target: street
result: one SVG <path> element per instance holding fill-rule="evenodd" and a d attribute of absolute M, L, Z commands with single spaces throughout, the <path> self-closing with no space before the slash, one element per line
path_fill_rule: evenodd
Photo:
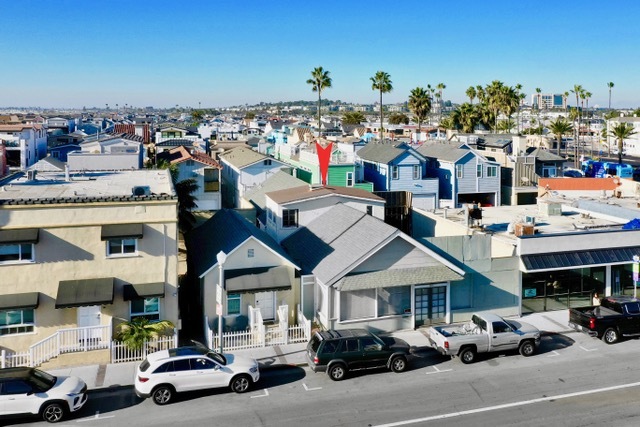
<path fill-rule="evenodd" d="M 63 425 L 110 426 L 167 426 L 180 424 L 226 426 L 427 426 L 448 422 L 455 426 L 558 425 L 570 426 L 601 425 L 627 426 L 640 424 L 640 368 L 636 362 L 640 349 L 640 340 L 632 339 L 609 345 L 580 333 L 574 332 L 565 335 L 551 334 L 543 336 L 539 352 L 530 358 L 525 358 L 516 353 L 484 355 L 477 363 L 469 365 L 442 356 L 429 349 L 418 348 L 410 370 L 397 375 L 383 369 L 353 373 L 344 381 L 333 383 L 326 374 L 312 372 L 306 367 L 281 366 L 264 370 L 257 388 L 245 394 L 230 393 L 226 389 L 184 394 L 176 403 L 161 407 L 137 398 L 130 387 L 101 390 L 91 393 L 88 404 L 77 414 L 64 421 Z M 46 425 L 32 420 L 14 425 Z"/>

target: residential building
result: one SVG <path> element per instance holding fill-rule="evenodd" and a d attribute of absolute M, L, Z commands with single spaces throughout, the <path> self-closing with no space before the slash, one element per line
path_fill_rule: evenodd
<path fill-rule="evenodd" d="M 6 149 L 7 163 L 11 171 L 24 170 L 47 155 L 47 135 L 46 128 L 40 124 L 12 124 L 10 125 L 0 125 L 0 140 L 2 140 Z"/>
<path fill-rule="evenodd" d="M 563 109 L 563 110 L 567 108 L 567 97 L 563 94 L 540 93 L 536 93 L 531 95 L 532 99 L 532 104 L 534 108 L 538 108 L 542 110 L 559 109 Z"/>
<path fill-rule="evenodd" d="M 66 155 L 70 171 L 77 171 L 90 170 L 94 171 L 103 170 L 116 170 L 139 169 L 144 168 L 144 161 L 146 154 L 143 143 L 143 138 L 139 136 L 130 134 L 103 134 L 88 138 L 83 142 L 79 144 L 80 151 L 68 151 Z"/>

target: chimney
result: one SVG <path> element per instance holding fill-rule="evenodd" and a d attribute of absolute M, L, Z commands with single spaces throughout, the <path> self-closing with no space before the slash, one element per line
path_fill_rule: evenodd
<path fill-rule="evenodd" d="M 65 170 L 64 168 L 65 176 L 65 181 L 69 182 L 70 180 L 69 168 L 68 164 L 65 164 Z"/>

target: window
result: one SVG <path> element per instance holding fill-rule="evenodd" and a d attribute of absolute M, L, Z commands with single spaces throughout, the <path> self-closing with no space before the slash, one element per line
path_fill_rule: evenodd
<path fill-rule="evenodd" d="M 107 256 L 119 256 L 137 253 L 137 239 L 111 239 L 107 241 Z"/>
<path fill-rule="evenodd" d="M 219 170 L 215 168 L 204 168 L 204 192 L 215 192 L 219 191 L 220 187 L 219 182 Z"/>
<path fill-rule="evenodd" d="M 478 178 L 482 178 L 483 174 L 483 166 L 482 164 L 478 164 L 477 167 L 477 176 Z"/>
<path fill-rule="evenodd" d="M 266 166 L 273 164 L 272 163 L 271 159 L 267 159 L 265 160 L 264 160 L 263 164 Z"/>
<path fill-rule="evenodd" d="M 34 331 L 34 309 L 0 310 L 0 336 L 4 335 L 26 333 Z"/>
<path fill-rule="evenodd" d="M 373 213 L 373 207 L 371 205 L 367 205 L 366 208 L 366 212 L 368 215 L 372 215 Z"/>
<path fill-rule="evenodd" d="M 503 333 L 510 332 L 512 331 L 510 327 L 504 322 L 492 322 L 493 332 L 496 333 Z"/>
<path fill-rule="evenodd" d="M 461 178 L 463 178 L 463 165 L 459 164 L 458 164 L 455 166 L 456 170 L 456 177 L 460 179 Z"/>
<path fill-rule="evenodd" d="M 2 394 L 7 395 L 26 394 L 33 391 L 32 387 L 29 383 L 24 380 L 18 379 L 14 379 L 16 380 L 12 380 L 4 382 L 2 388 Z"/>
<path fill-rule="evenodd" d="M 283 211 L 283 228 L 287 228 L 296 227 L 298 226 L 298 209 L 286 209 L 284 210 Z"/>
<path fill-rule="evenodd" d="M 367 352 L 368 351 L 381 351 L 382 349 L 382 345 L 373 338 L 369 337 L 362 337 L 364 338 L 360 338 L 360 341 L 363 351 Z"/>
<path fill-rule="evenodd" d="M 495 166 L 488 166 L 487 169 L 487 177 L 497 177 L 497 167 Z"/>
<path fill-rule="evenodd" d="M 237 293 L 228 293 L 227 296 L 227 315 L 236 315 L 241 313 L 241 294 Z"/>
<path fill-rule="evenodd" d="M 367 290 L 349 291 L 340 293 L 340 320 L 353 320 L 367 318 L 374 318 L 376 313 L 375 311 L 376 291 L 375 289 L 365 289 Z"/>
<path fill-rule="evenodd" d="M 413 165 L 413 178 L 414 180 L 418 180 L 421 179 L 421 166 L 419 165 Z"/>
<path fill-rule="evenodd" d="M 410 287 L 406 286 L 381 288 L 377 291 L 378 312 L 378 316 L 400 315 L 411 312 L 411 292 Z"/>
<path fill-rule="evenodd" d="M 359 350 L 358 341 L 357 339 L 348 339 L 343 341 L 343 352 L 356 352 Z"/>
<path fill-rule="evenodd" d="M 346 185 L 347 187 L 351 187 L 354 185 L 353 172 L 347 172 L 346 175 Z"/>
<path fill-rule="evenodd" d="M 139 299 L 135 299 L 131 301 L 130 308 L 130 317 L 132 321 L 136 318 L 145 318 L 151 321 L 160 319 L 159 310 L 159 297 L 150 297 L 152 298 Z"/>
<path fill-rule="evenodd" d="M 30 262 L 34 261 L 33 252 L 33 244 L 28 243 L 16 244 L 12 244 L 0 245 L 0 264 L 4 263 L 19 262 Z"/>
<path fill-rule="evenodd" d="M 394 164 L 391 168 L 392 175 L 392 179 L 397 180 L 399 179 L 399 166 L 395 165 Z"/>
<path fill-rule="evenodd" d="M 194 160 L 190 159 L 186 161 L 186 165 L 189 166 L 193 166 L 194 164 Z"/>

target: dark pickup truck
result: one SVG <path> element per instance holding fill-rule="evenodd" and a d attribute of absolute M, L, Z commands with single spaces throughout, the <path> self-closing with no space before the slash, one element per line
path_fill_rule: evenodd
<path fill-rule="evenodd" d="M 592 336 L 600 338 L 607 344 L 612 344 L 616 342 L 623 336 L 636 336 L 640 335 L 640 300 L 620 295 L 615 297 L 607 297 L 602 300 L 600 306 L 594 306 L 579 308 L 571 308 L 569 311 L 569 325 L 577 330 L 585 332 Z"/>

